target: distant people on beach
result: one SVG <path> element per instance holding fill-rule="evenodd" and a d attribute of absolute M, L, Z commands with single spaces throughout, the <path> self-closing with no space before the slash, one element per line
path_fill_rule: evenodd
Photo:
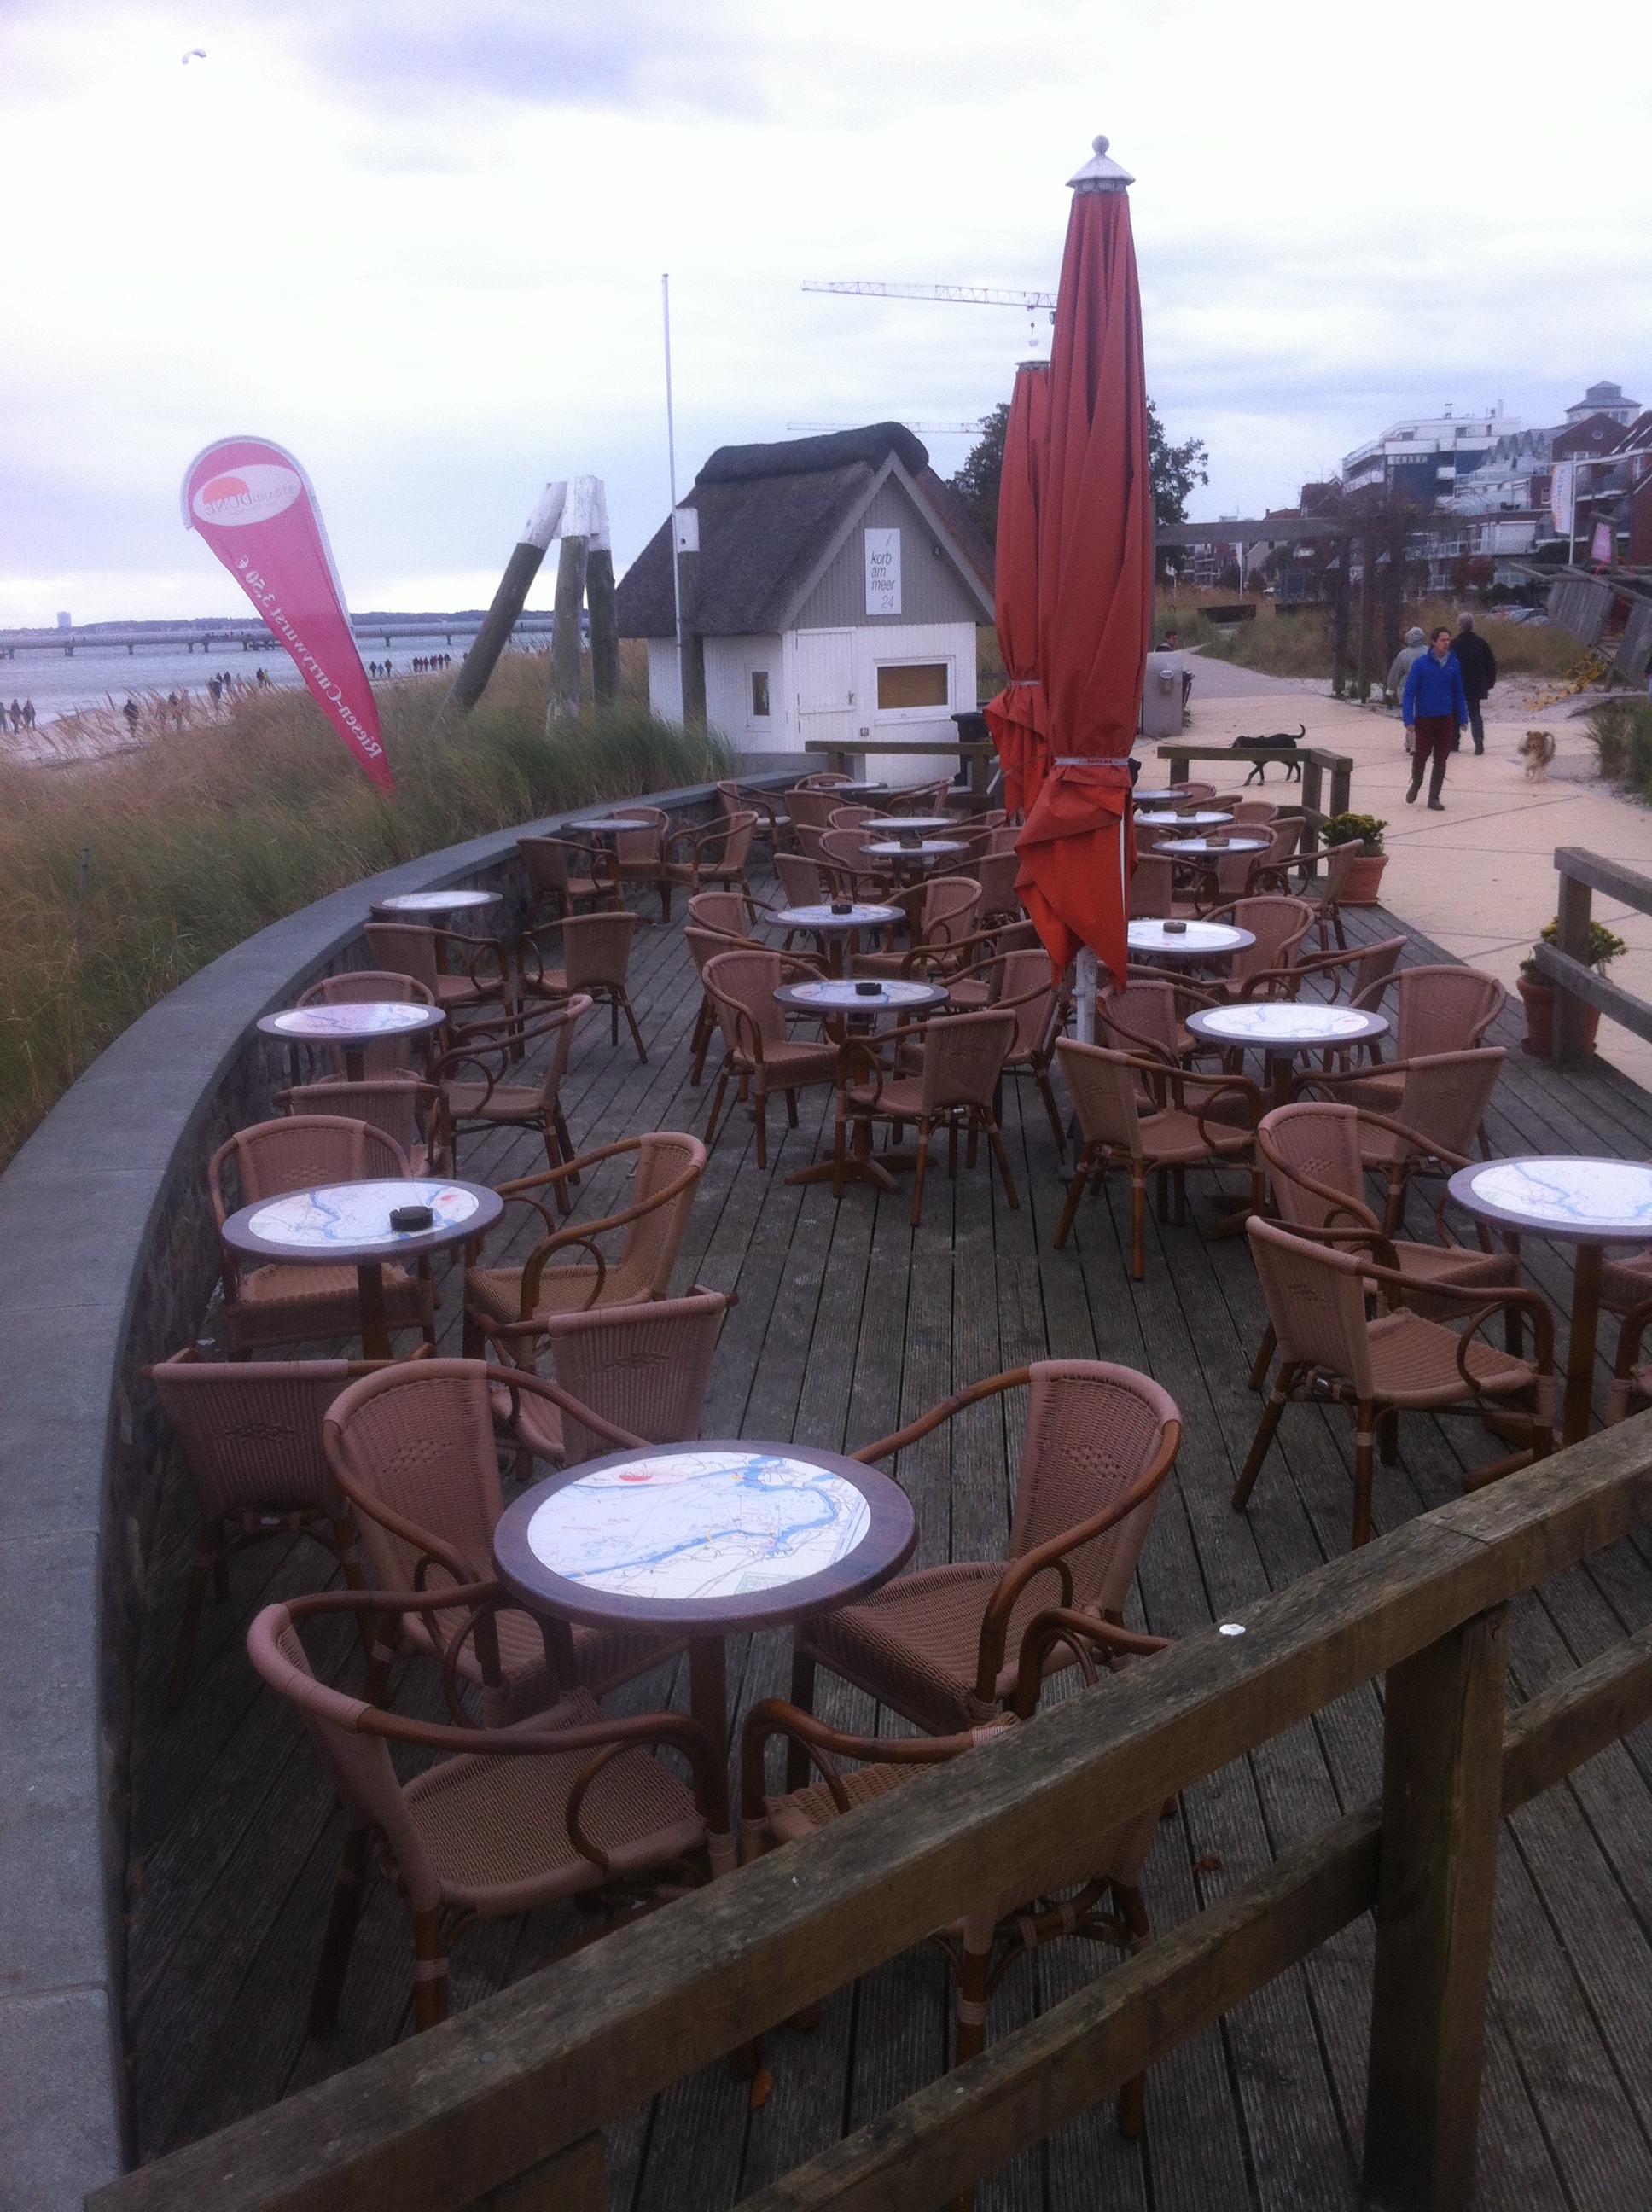
<path fill-rule="evenodd" d="M 127 724 L 130 736 L 136 740 L 140 720 L 140 711 L 134 700 L 129 696 L 121 711 L 122 714 Z"/>
<path fill-rule="evenodd" d="M 1386 678 L 1385 696 L 1396 705 L 1401 697 L 1413 662 L 1426 648 L 1426 641 L 1423 629 L 1414 625 L 1406 633 L 1405 642 L 1395 656 Z"/>
<path fill-rule="evenodd" d="M 260 665 L 255 671 L 255 684 L 259 690 L 272 688 L 271 680 L 264 668 Z"/>
<path fill-rule="evenodd" d="M 428 656 L 416 656 L 411 662 L 412 672 L 416 674 L 438 672 L 450 665 L 451 654 L 443 653 Z"/>
<path fill-rule="evenodd" d="M 1454 649 L 1461 671 L 1475 754 L 1484 753 L 1483 702 L 1495 685 L 1497 673 L 1495 657 L 1490 645 L 1475 632 L 1473 614 L 1465 611 L 1458 616 L 1458 633 Z M 1453 742 L 1452 750 L 1460 749 L 1461 736 Z"/>
<path fill-rule="evenodd" d="M 9 708 L 9 716 L 13 734 L 19 733 L 22 726 L 22 713 L 21 705 L 15 695 Z"/>
<path fill-rule="evenodd" d="M 222 679 L 216 675 L 208 680 L 207 688 L 215 714 L 218 712 L 220 708 L 223 687 Z"/>
<path fill-rule="evenodd" d="M 36 720 L 36 714 L 32 702 L 32 698 L 26 698 L 23 706 L 23 720 L 25 728 L 32 732 L 35 728 Z"/>

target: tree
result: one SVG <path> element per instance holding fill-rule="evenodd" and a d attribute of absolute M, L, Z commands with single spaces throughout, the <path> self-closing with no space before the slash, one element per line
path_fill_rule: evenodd
<path fill-rule="evenodd" d="M 1147 402 L 1150 478 L 1156 524 L 1186 520 L 1187 499 L 1194 484 L 1208 483 L 1207 453 L 1204 441 L 1195 437 L 1173 446 L 1169 441 L 1151 398 Z M 1009 405 L 1002 402 L 984 419 L 981 435 L 960 471 L 949 480 L 989 542 L 995 542 L 999 489 Z"/>
<path fill-rule="evenodd" d="M 1008 402 L 999 403 L 982 422 L 982 435 L 968 457 L 962 469 L 950 479 L 951 485 L 958 494 L 989 544 L 995 543 L 999 490 L 1005 442 L 1010 409 Z"/>

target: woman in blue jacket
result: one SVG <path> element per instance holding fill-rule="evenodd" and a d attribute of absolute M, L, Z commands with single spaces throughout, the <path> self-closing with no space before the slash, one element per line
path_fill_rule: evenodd
<path fill-rule="evenodd" d="M 1412 775 L 1406 801 L 1412 804 L 1418 796 L 1426 765 L 1433 761 L 1427 806 L 1443 811 L 1441 796 L 1448 757 L 1458 732 L 1468 725 L 1469 716 L 1460 665 L 1453 650 L 1449 629 L 1442 627 L 1433 631 L 1429 651 L 1414 660 L 1406 680 L 1402 705 L 1402 719 L 1406 730 L 1414 732 Z"/>

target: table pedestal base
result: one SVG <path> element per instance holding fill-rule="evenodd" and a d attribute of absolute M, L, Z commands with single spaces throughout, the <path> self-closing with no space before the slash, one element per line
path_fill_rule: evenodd
<path fill-rule="evenodd" d="M 361 1264 L 357 1268 L 358 1292 L 364 1358 L 388 1360 L 392 1356 L 388 1334 L 382 1275 L 379 1263 Z"/>

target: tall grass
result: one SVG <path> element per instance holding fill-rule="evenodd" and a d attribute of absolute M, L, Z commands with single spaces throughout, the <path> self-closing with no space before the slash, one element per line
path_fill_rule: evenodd
<path fill-rule="evenodd" d="M 1329 610 L 1280 615 L 1271 599 L 1259 601 L 1255 619 L 1230 627 L 1213 626 L 1198 604 L 1188 605 L 1184 593 L 1173 609 L 1166 594 L 1159 594 L 1155 616 L 1155 640 L 1174 626 L 1183 648 L 1201 647 L 1207 656 L 1274 676 L 1330 679 L 1333 664 L 1333 624 Z M 1476 627 L 1493 648 L 1501 677 L 1527 674 L 1558 678 L 1570 672 L 1581 655 L 1577 640 L 1556 624 L 1510 623 L 1494 619 L 1489 611 L 1476 611 Z M 1442 623 L 1455 633 L 1459 607 L 1442 599 L 1406 607 L 1401 632 L 1415 624 L 1428 633 Z M 1357 638 L 1357 602 L 1351 611 L 1349 647 L 1351 670 Z M 1386 673 L 1387 660 L 1372 670 L 1378 684 Z"/>
<path fill-rule="evenodd" d="M 1652 700 L 1619 695 L 1602 701 L 1592 708 L 1586 718 L 1598 751 L 1602 775 L 1631 795 L 1652 802 Z"/>
<path fill-rule="evenodd" d="M 507 655 L 467 722 L 435 726 L 446 678 L 397 685 L 380 695 L 384 734 L 398 788 L 391 799 L 378 793 L 347 754 L 306 692 L 243 695 L 222 720 L 190 719 L 182 731 L 155 735 L 148 747 L 75 767 L 0 766 L 0 902 L 9 952 L 0 985 L 0 1164 L 6 1160 L 79 1072 L 143 1011 L 199 968 L 261 927 L 356 879 L 459 841 L 569 808 L 730 774 L 733 758 L 722 739 L 670 726 L 630 701 L 545 735 L 546 663 Z"/>

